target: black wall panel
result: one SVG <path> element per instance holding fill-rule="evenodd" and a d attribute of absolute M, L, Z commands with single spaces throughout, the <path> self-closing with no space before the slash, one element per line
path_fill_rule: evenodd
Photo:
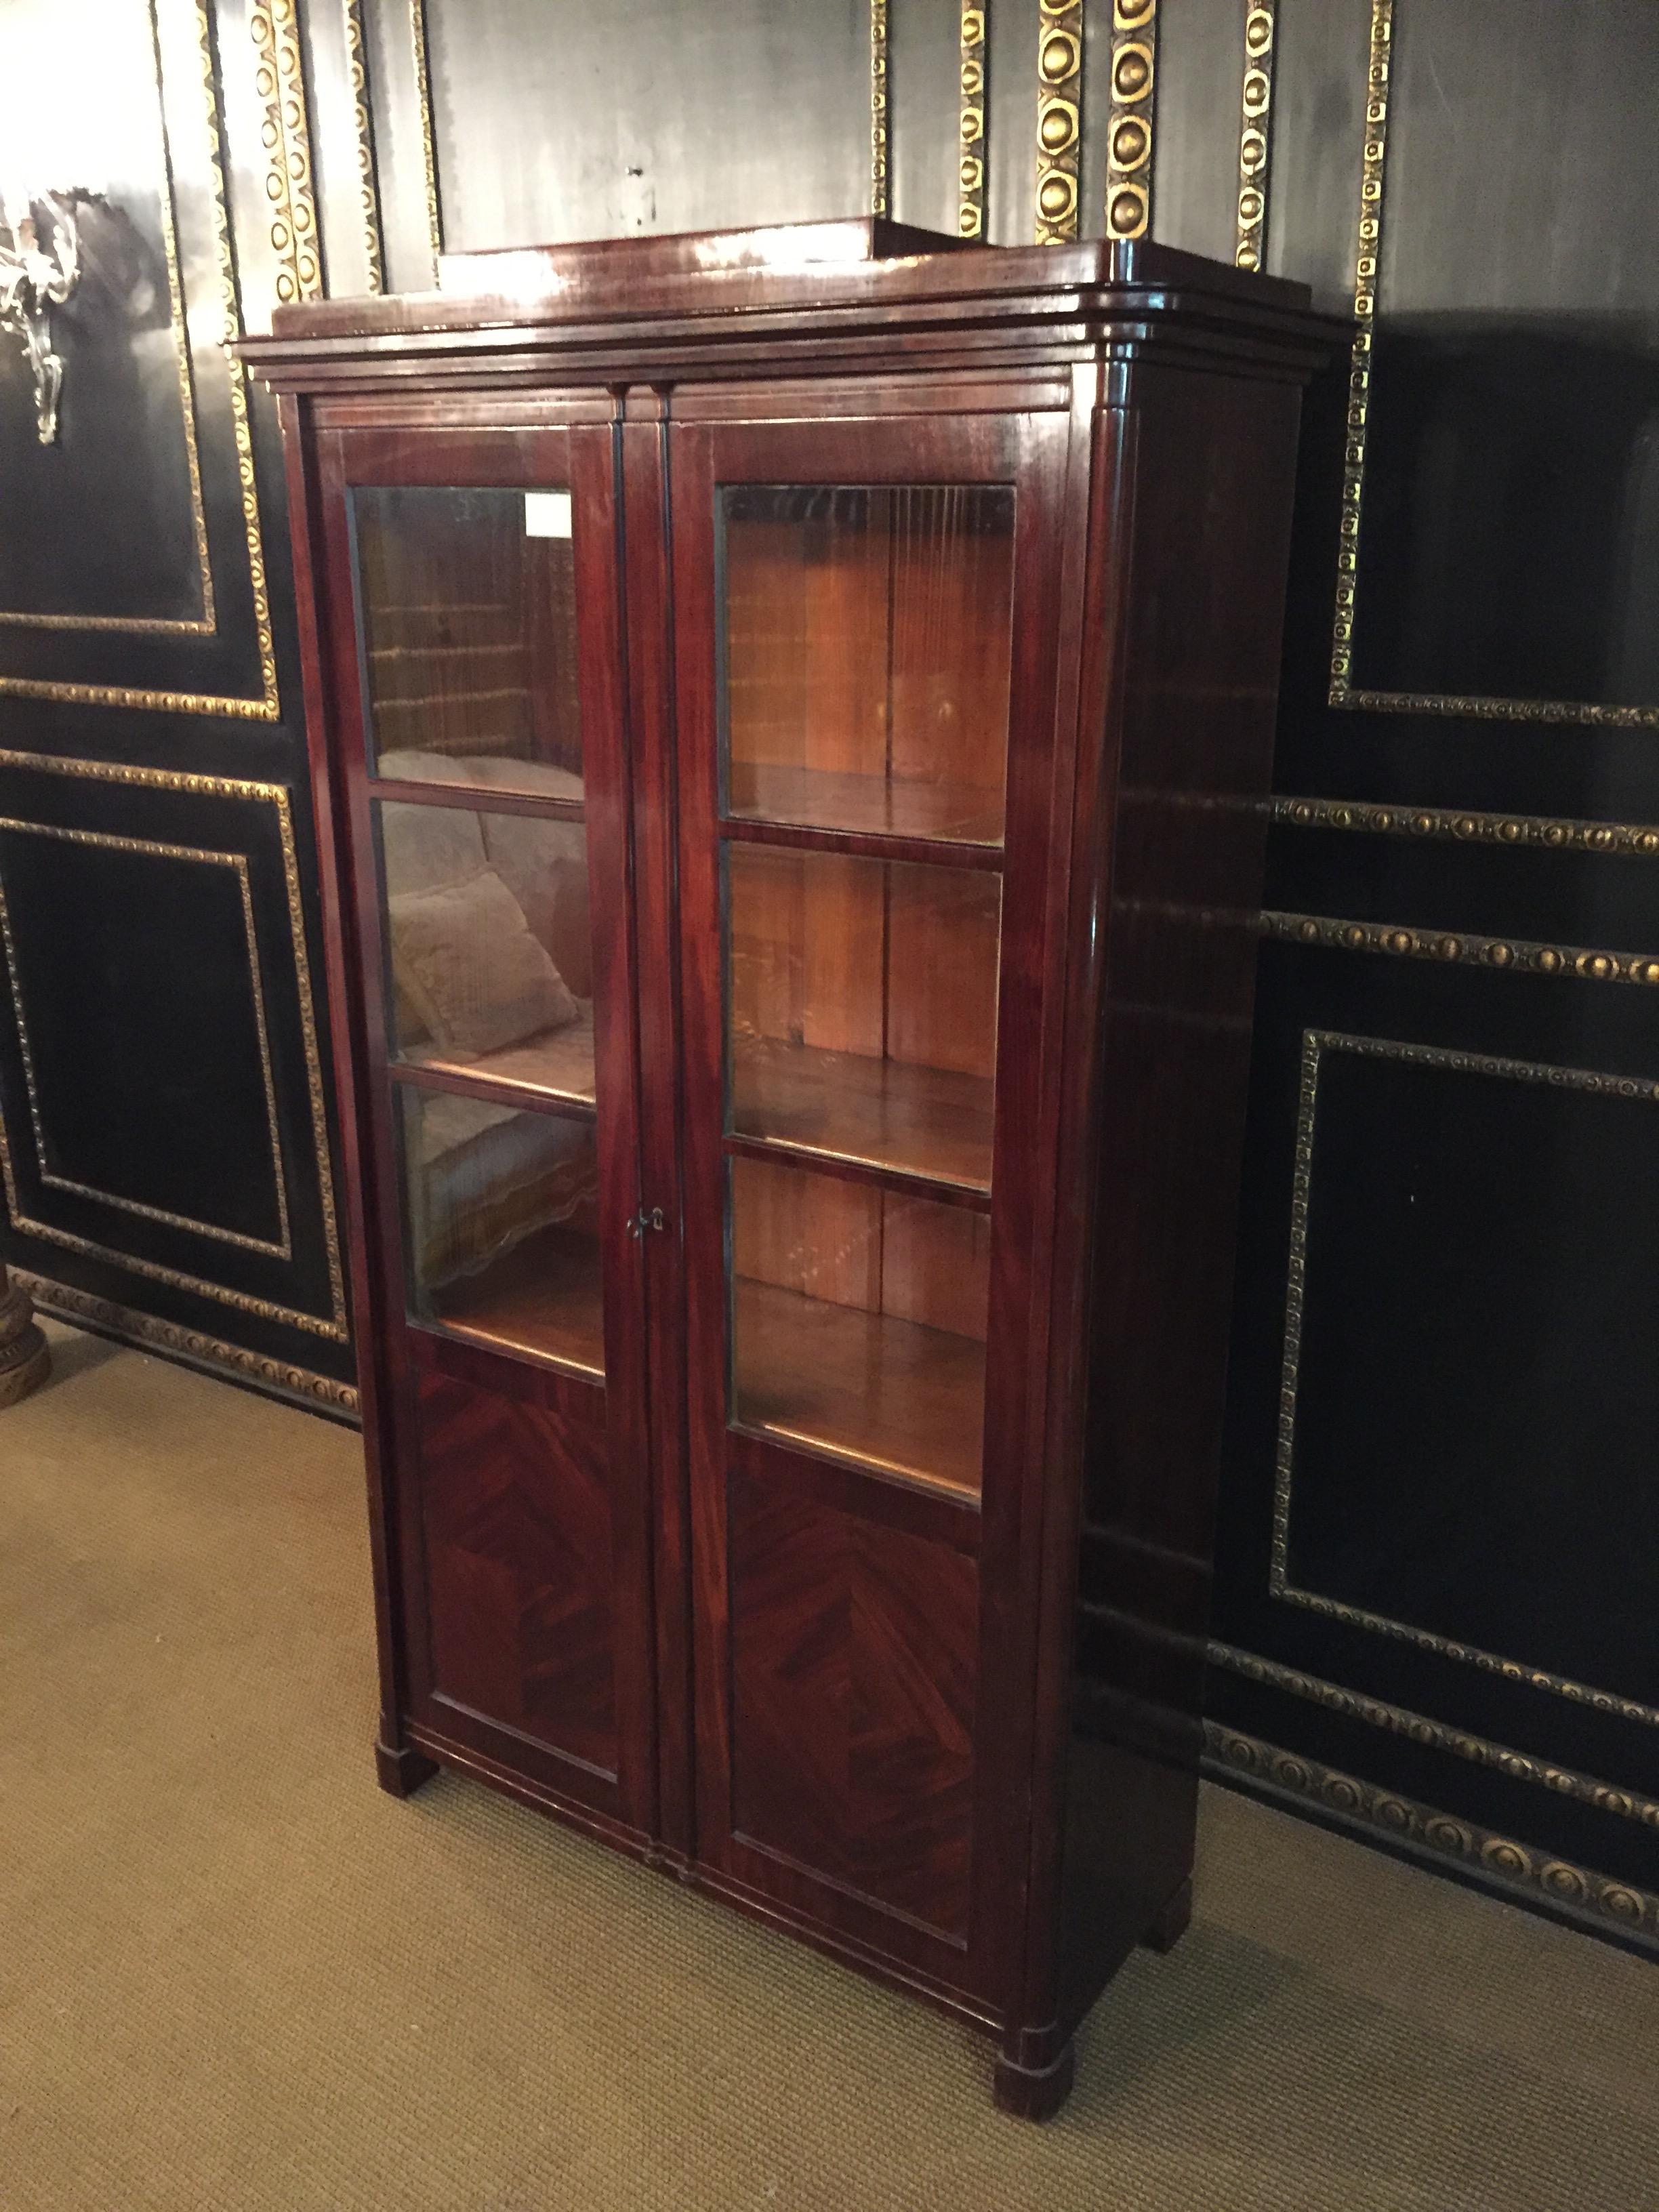
<path fill-rule="evenodd" d="M 1659 1642 L 1655 1634 L 1652 1334 L 1659 1312 L 1659 802 L 1654 455 L 1659 431 L 1659 264 L 1644 202 L 1659 52 L 1651 9 L 1492 0 L 1280 0 L 1272 108 L 1268 260 L 1357 314 L 1357 345 L 1311 396 L 1304 441 L 1261 963 L 1211 1677 L 1212 1753 L 1249 1784 L 1620 1937 L 1659 1941 Z"/>

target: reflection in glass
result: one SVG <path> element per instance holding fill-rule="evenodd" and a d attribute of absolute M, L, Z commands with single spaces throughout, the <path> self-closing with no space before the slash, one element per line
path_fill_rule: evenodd
<path fill-rule="evenodd" d="M 385 887 L 390 1046 L 394 1056 L 410 1063 L 450 1066 L 583 1102 L 593 1100 L 593 981 L 584 824 L 451 805 L 387 803 L 379 808 Z"/>
<path fill-rule="evenodd" d="M 582 788 L 572 540 L 567 495 L 497 489 L 384 487 L 358 489 L 352 499 L 374 772 L 387 779 L 463 782 L 546 797 L 580 799 Z"/>
<path fill-rule="evenodd" d="M 1000 485 L 881 488 L 746 486 L 723 490 L 725 771 L 728 813 L 787 823 L 996 844 L 1003 835 L 1010 681 L 1014 492 Z"/>
<path fill-rule="evenodd" d="M 729 1127 L 734 1133 L 984 1191 L 990 1188 L 1000 879 L 981 870 L 899 864 L 741 843 L 726 847 L 728 881 Z"/>
<path fill-rule="evenodd" d="M 592 1123 L 400 1084 L 408 1286 L 411 1318 L 476 1342 L 565 1362 L 596 1376 L 604 1367 L 599 1220 L 599 1176 Z"/>
<path fill-rule="evenodd" d="M 729 1162 L 732 1281 L 733 1417 L 738 1425 L 966 1494 L 978 1494 L 982 1443 L 990 1224 L 985 1214 L 768 1161 L 738 1158 Z"/>

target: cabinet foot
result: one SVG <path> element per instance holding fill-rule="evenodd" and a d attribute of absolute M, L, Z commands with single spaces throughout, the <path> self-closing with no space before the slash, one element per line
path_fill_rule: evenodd
<path fill-rule="evenodd" d="M 382 1741 L 376 1741 L 375 1756 L 378 1777 L 381 1789 L 398 1798 L 407 1798 L 438 1772 L 437 1763 L 410 1747 L 390 1747 Z"/>
<path fill-rule="evenodd" d="M 1070 2094 L 1074 2077 L 1074 2051 L 1069 2041 L 1051 2065 L 1036 2070 L 1019 2066 L 1002 2055 L 997 2060 L 994 2082 L 994 2100 L 999 2111 L 1034 2122 L 1045 2122 L 1058 2113 Z"/>
<path fill-rule="evenodd" d="M 1189 1876 L 1172 1895 L 1160 1910 L 1141 1940 L 1146 1947 L 1160 1954 L 1166 1954 L 1173 1949 L 1190 1923 L 1193 1904 L 1192 1881 Z"/>

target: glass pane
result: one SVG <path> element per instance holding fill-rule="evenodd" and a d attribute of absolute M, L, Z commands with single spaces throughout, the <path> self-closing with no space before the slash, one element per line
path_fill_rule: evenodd
<path fill-rule="evenodd" d="M 604 1367 L 599 1216 L 599 1174 L 592 1124 L 404 1085 L 396 1091 L 401 1110 L 410 1317 L 478 1343 L 564 1361 L 593 1375 Z"/>
<path fill-rule="evenodd" d="M 1000 896 L 1000 878 L 981 870 L 899 864 L 747 844 L 726 847 L 728 884 L 729 1128 L 734 1133 L 982 1190 L 990 1188 Z"/>
<path fill-rule="evenodd" d="M 359 489 L 352 498 L 374 768 L 384 778 L 477 784 L 538 795 L 580 799 L 582 790 L 570 503 L 565 492 L 398 487 Z"/>
<path fill-rule="evenodd" d="M 586 1103 L 594 1099 L 592 963 L 585 830 L 582 823 L 454 805 L 386 802 L 379 809 L 386 904 L 389 1051 L 404 1062 L 456 1068 Z"/>
<path fill-rule="evenodd" d="M 984 1214 L 770 1162 L 745 1158 L 730 1161 L 734 1419 L 741 1425 L 971 1495 L 980 1489 L 991 1223 Z"/>
<path fill-rule="evenodd" d="M 723 682 L 728 814 L 793 824 L 998 844 L 1003 835 L 1011 653 L 1014 494 L 1008 487 L 745 487 L 722 490 L 725 613 Z"/>

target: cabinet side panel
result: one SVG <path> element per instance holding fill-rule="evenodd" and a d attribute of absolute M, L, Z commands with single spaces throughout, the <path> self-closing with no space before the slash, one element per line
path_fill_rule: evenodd
<path fill-rule="evenodd" d="M 1103 775 L 1116 783 L 1108 887 L 1108 955 L 1097 1046 L 1094 1217 L 1084 1414 L 1084 1480 L 1059 1948 L 1061 2017 L 1074 2021 L 1189 1875 L 1195 1817 L 1201 1687 L 1265 830 L 1260 801 L 1269 786 L 1299 392 L 1287 385 L 1139 368 L 1132 374 L 1136 453 L 1118 732 L 1107 732 Z"/>

